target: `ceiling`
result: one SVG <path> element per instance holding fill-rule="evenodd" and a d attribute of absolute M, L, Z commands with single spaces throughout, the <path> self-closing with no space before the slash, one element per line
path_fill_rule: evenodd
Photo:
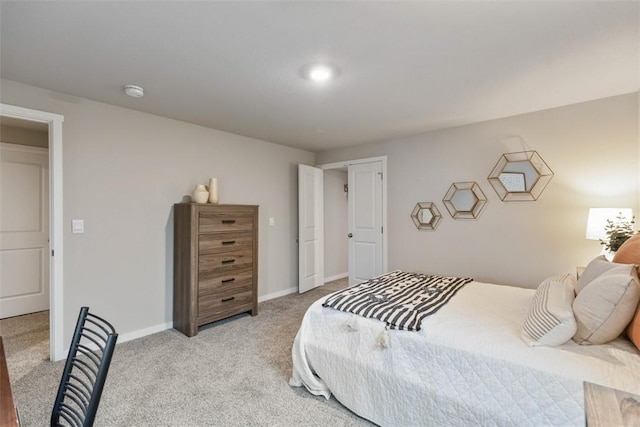
<path fill-rule="evenodd" d="M 429 131 L 638 91 L 640 84 L 640 1 L 445 1 L 202 1 L 1 1 L 0 6 L 0 76 L 5 79 L 311 151 L 319 151 L 423 133 Z M 324 61 L 339 67 L 340 77 L 327 84 L 318 84 L 302 78 L 301 69 L 314 61 Z M 134 100 L 123 93 L 125 84 L 142 85 L 146 96 Z"/>

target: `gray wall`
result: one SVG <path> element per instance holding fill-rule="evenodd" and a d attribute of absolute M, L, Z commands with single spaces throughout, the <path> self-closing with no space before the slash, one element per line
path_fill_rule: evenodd
<path fill-rule="evenodd" d="M 4 142 L 46 148 L 48 148 L 48 132 L 22 128 L 4 124 L 0 124 L 0 140 Z"/>
<path fill-rule="evenodd" d="M 345 197 L 344 186 L 348 182 L 347 172 L 338 170 L 325 170 L 323 176 L 324 190 L 324 269 L 325 281 L 333 279 L 336 276 L 343 276 L 348 273 L 348 244 L 347 240 L 348 226 L 348 199 Z"/>
<path fill-rule="evenodd" d="M 389 269 L 402 269 L 473 277 L 477 280 L 535 288 L 545 278 L 555 274 L 575 272 L 576 266 L 583 266 L 600 252 L 600 243 L 584 239 L 589 207 L 632 207 L 637 217 L 640 212 L 640 152 L 638 116 L 638 94 L 634 93 L 575 105 L 428 133 L 417 136 L 350 148 L 316 153 L 317 164 L 384 155 L 388 156 L 388 213 Z M 532 149 L 537 150 L 556 174 L 537 202 L 502 203 L 488 182 L 487 177 L 502 153 L 527 149 L 522 140 Z M 490 202 L 476 221 L 453 220 L 441 201 L 453 181 L 477 181 Z M 409 216 L 416 203 L 423 201 L 436 203 L 444 218 L 435 232 L 417 231 Z"/>
<path fill-rule="evenodd" d="M 173 224 L 172 205 L 190 194 L 196 183 L 206 183 L 209 177 L 218 177 L 221 203 L 260 204 L 259 263 L 259 298 L 264 299 L 297 290 L 297 163 L 314 164 L 313 153 L 227 133 L 84 99 L 75 98 L 2 79 L 0 102 L 64 115 L 63 133 L 64 209 L 64 302 L 65 344 L 69 340 L 80 305 L 88 305 L 96 312 L 112 320 L 121 334 L 156 328 L 172 321 Z M 71 219 L 85 219 L 85 234 L 71 234 Z M 268 217 L 275 217 L 275 226 L 269 226 Z"/>

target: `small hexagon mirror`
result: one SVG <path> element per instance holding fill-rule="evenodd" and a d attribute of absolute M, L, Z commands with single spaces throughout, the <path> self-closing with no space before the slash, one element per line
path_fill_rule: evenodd
<path fill-rule="evenodd" d="M 441 219 L 441 214 L 435 205 L 431 202 L 419 202 L 415 207 L 411 214 L 411 217 L 414 223 L 419 230 L 424 230 L 431 231 L 435 230 Z"/>
<path fill-rule="evenodd" d="M 487 200 L 485 195 L 476 182 L 457 182 L 452 184 L 444 198 L 443 201 L 452 218 L 457 219 L 476 219 L 485 207 Z"/>
<path fill-rule="evenodd" d="M 533 201 L 537 200 L 553 176 L 553 172 L 536 151 L 526 151 L 524 152 L 506 153 L 501 156 L 488 178 L 490 183 L 502 201 L 506 202 L 517 201 Z"/>

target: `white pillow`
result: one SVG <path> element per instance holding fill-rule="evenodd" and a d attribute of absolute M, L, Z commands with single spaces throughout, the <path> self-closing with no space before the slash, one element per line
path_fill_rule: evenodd
<path fill-rule="evenodd" d="M 538 287 L 531 301 L 521 334 L 524 341 L 530 346 L 555 346 L 563 344 L 572 338 L 576 331 L 576 323 L 571 305 L 574 301 L 576 280 L 573 275 L 563 274 L 546 279 Z"/>

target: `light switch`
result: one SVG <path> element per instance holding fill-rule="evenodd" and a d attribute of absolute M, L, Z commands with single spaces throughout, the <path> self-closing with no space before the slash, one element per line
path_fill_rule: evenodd
<path fill-rule="evenodd" d="M 76 220 L 72 220 L 72 233 L 75 234 L 79 234 L 84 233 L 84 220 L 80 219 Z"/>
<path fill-rule="evenodd" d="M 274 226 L 275 224 L 275 219 L 274 217 L 270 217 L 269 220 L 269 224 L 270 226 Z"/>

